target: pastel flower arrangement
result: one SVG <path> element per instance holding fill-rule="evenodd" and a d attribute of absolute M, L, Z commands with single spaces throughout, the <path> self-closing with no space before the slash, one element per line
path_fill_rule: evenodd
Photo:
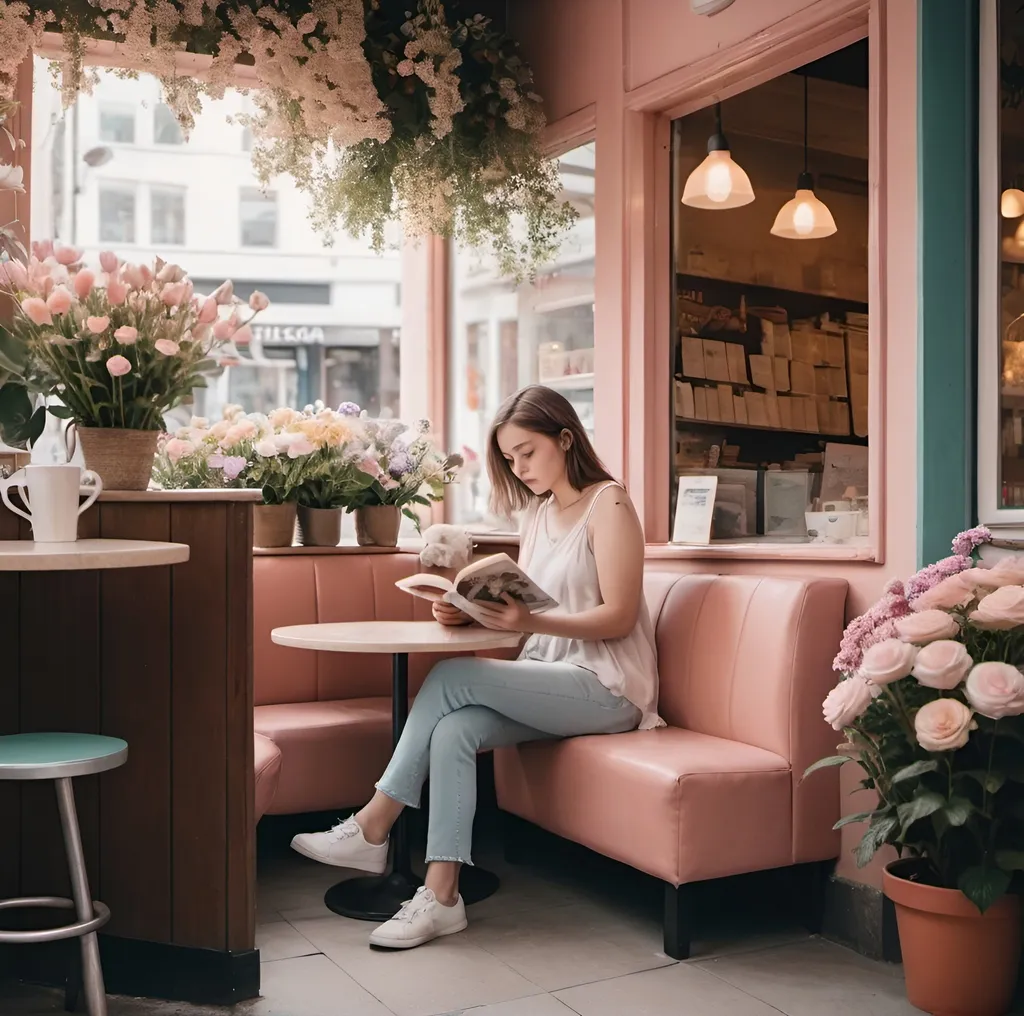
<path fill-rule="evenodd" d="M 823 703 L 824 720 L 847 737 L 838 754 L 815 763 L 807 772 L 856 760 L 867 775 L 861 786 L 877 792 L 877 806 L 869 812 L 845 816 L 837 825 L 868 822 L 855 856 L 864 866 L 885 843 L 921 861 L 920 878 L 939 887 L 960 889 L 982 912 L 1006 892 L 1024 866 L 1024 602 L 1024 556 L 1006 556 L 991 567 L 980 567 L 973 554 L 992 537 L 983 526 L 961 533 L 953 542 L 952 555 L 919 571 L 905 583 L 890 582 L 881 600 L 847 627 L 834 668 L 844 676 Z"/>
<path fill-rule="evenodd" d="M 0 333 L 0 365 L 7 373 L 0 394 L 0 438 L 19 447 L 39 436 L 44 422 L 44 409 L 31 411 L 34 397 L 60 400 L 45 411 L 85 427 L 162 431 L 164 413 L 191 400 L 193 389 L 204 386 L 203 373 L 220 363 L 237 362 L 237 344 L 250 340 L 249 322 L 270 303 L 262 293 L 252 293 L 245 314 L 229 280 L 205 297 L 196 293 L 182 268 L 157 258 L 152 266 L 127 263 L 108 250 L 99 256 L 99 273 L 83 264 L 81 250 L 47 241 L 35 243 L 26 265 L 14 259 L 0 265 L 0 289 L 11 297 L 15 312 L 9 332 Z"/>

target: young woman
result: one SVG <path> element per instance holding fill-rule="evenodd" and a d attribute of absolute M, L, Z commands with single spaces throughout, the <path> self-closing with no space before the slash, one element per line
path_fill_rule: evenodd
<path fill-rule="evenodd" d="M 523 510 L 519 564 L 560 606 L 535 616 L 513 598 L 486 608 L 488 628 L 529 634 L 517 661 L 454 657 L 435 666 L 414 701 L 403 735 L 369 805 L 325 833 L 298 834 L 291 844 L 298 852 L 327 864 L 379 873 L 386 867 L 389 832 L 404 806 L 418 807 L 422 786 L 429 772 L 431 787 L 425 884 L 402 910 L 370 935 L 371 945 L 407 949 L 467 927 L 465 907 L 458 890 L 460 865 L 470 863 L 471 834 L 476 805 L 476 752 L 537 739 L 614 733 L 660 726 L 654 635 L 642 592 L 644 542 L 637 515 L 623 487 L 611 478 L 596 455 L 570 402 L 551 389 L 533 385 L 511 396 L 500 409 L 489 434 L 487 453 L 494 509 L 504 516 Z M 450 604 L 434 604 L 433 617 L 443 625 L 462 625 L 470 620 Z"/>

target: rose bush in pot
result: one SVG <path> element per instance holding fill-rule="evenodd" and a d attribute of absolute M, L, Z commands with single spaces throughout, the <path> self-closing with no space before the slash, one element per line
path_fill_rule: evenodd
<path fill-rule="evenodd" d="M 991 568 L 978 567 L 973 555 L 991 536 L 980 526 L 956 537 L 951 556 L 922 570 L 904 583 L 891 581 L 882 599 L 848 626 L 833 667 L 844 676 L 823 703 L 824 720 L 846 735 L 837 755 L 819 761 L 807 771 L 857 761 L 866 774 L 861 786 L 878 794 L 874 810 L 844 817 L 839 824 L 868 823 L 856 851 L 858 864 L 866 865 L 883 845 L 893 845 L 901 859 L 887 865 L 883 888 L 896 905 L 910 1001 L 925 1011 L 950 1016 L 1001 1016 L 1010 1006 L 1020 954 L 1020 872 L 1024 871 L 1024 638 L 1024 557 L 1006 557 Z"/>

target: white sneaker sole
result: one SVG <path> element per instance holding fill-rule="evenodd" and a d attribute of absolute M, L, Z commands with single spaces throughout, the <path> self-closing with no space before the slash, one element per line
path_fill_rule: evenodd
<path fill-rule="evenodd" d="M 445 929 L 439 932 L 414 939 L 404 940 L 398 940 L 378 935 L 376 931 L 370 935 L 369 942 L 371 946 L 382 949 L 400 950 L 414 948 L 420 946 L 436 939 L 458 933 L 468 928 L 468 919 L 464 918 L 461 923 Z"/>
<path fill-rule="evenodd" d="M 308 848 L 295 837 L 291 842 L 291 848 L 305 857 L 323 864 L 335 867 L 362 871 L 372 874 L 381 874 L 387 869 L 387 852 L 384 853 L 384 858 L 381 862 L 373 864 L 369 862 L 357 863 L 350 861 L 344 862 L 334 860 L 316 853 Z"/>

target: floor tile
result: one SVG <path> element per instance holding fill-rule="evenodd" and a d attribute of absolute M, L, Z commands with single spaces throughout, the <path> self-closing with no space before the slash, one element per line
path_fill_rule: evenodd
<path fill-rule="evenodd" d="M 267 962 L 316 954 L 320 951 L 285 920 L 257 926 L 255 944 L 260 953 L 260 961 Z"/>
<path fill-rule="evenodd" d="M 391 1016 L 389 1010 L 326 957 L 321 955 L 286 959 L 261 964 L 261 999 L 235 1008 L 247 1016 Z"/>
<path fill-rule="evenodd" d="M 575 1016 L 573 1011 L 552 996 L 545 994 L 491 1005 L 462 1010 L 444 1016 Z"/>
<path fill-rule="evenodd" d="M 778 1010 L 696 967 L 679 965 L 601 981 L 557 992 L 555 997 L 581 1016 L 690 1016 L 778 1016 Z"/>
<path fill-rule="evenodd" d="M 812 939 L 808 942 L 699 962 L 700 968 L 768 1003 L 790 1016 L 911 1016 L 919 1016 L 918 1010 L 906 1002 L 901 968 L 872 961 L 840 946 L 818 939 Z"/>
<path fill-rule="evenodd" d="M 660 937 L 647 931 L 614 924 L 607 916 L 587 905 L 574 904 L 502 915 L 471 923 L 467 933 L 470 941 L 486 950 L 530 980 L 549 991 L 674 963 L 660 950 Z"/>
<path fill-rule="evenodd" d="M 539 994 L 540 988 L 489 953 L 472 943 L 464 933 L 441 939 L 414 950 L 402 951 L 371 950 L 366 942 L 373 925 L 366 922 L 351 921 L 333 915 L 327 918 L 296 922 L 295 927 L 337 965 L 398 1016 L 433 1016 Z"/>

